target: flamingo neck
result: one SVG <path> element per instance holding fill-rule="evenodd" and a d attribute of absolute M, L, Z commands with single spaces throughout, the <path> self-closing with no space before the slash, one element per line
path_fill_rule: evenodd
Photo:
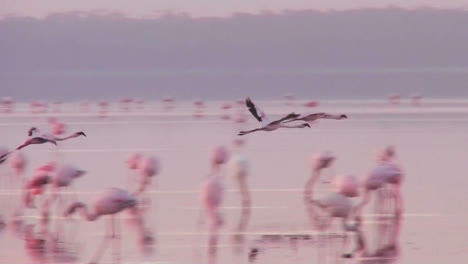
<path fill-rule="evenodd" d="M 56 141 L 62 141 L 67 140 L 71 138 L 74 138 L 78 136 L 77 134 L 72 134 L 63 138 L 55 138 Z"/>
<path fill-rule="evenodd" d="M 95 213 L 90 213 L 87 206 L 84 204 L 79 202 L 73 205 L 76 209 L 77 210 L 79 210 L 82 217 L 88 221 L 93 221 L 97 220 L 97 219 L 99 215 Z"/>
<path fill-rule="evenodd" d="M 314 169 L 312 175 L 307 182 L 305 186 L 304 193 L 304 197 L 306 201 L 311 201 L 313 197 L 313 188 L 320 176 L 320 169 Z"/>

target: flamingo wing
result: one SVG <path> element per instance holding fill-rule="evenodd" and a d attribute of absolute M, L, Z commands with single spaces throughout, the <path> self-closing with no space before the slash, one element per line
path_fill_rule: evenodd
<path fill-rule="evenodd" d="M 246 105 L 248 109 L 255 118 L 260 122 L 264 121 L 264 120 L 266 117 L 265 113 L 258 108 L 251 100 L 249 97 L 246 100 Z"/>

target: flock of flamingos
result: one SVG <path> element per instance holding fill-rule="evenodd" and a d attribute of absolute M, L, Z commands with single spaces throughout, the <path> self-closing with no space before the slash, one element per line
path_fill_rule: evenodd
<path fill-rule="evenodd" d="M 94 221 L 107 217 L 109 225 L 102 243 L 97 249 L 90 263 L 98 263 L 109 246 L 120 238 L 116 215 L 126 212 L 138 228 L 142 243 L 151 243 L 152 239 L 146 227 L 145 215 L 151 205 L 151 197 L 147 190 L 159 170 L 158 158 L 133 152 L 128 156 L 127 165 L 130 170 L 138 171 L 137 183 L 131 188 L 115 188 L 104 190 L 91 204 L 86 204 L 66 194 L 74 182 L 87 172 L 73 165 L 52 161 L 35 168 L 30 177 L 23 177 L 27 162 L 24 151 L 38 144 L 60 144 L 61 141 L 87 137 L 82 131 L 61 137 L 65 130 L 65 125 L 54 118 L 49 121 L 51 133 L 45 132 L 34 127 L 24 133 L 28 135 L 27 140 L 21 143 L 13 150 L 0 146 L 0 166 L 9 164 L 16 177 L 10 180 L 9 187 L 22 185 L 17 208 L 12 209 L 9 215 L 0 213 L 0 229 L 10 225 L 20 231 L 29 247 L 46 251 L 54 240 L 53 236 L 37 235 L 48 233 L 52 221 L 58 221 L 62 218 L 70 218 L 78 214 L 88 221 Z M 403 172 L 396 161 L 394 148 L 390 146 L 384 148 L 377 156 L 375 168 L 370 171 L 365 179 L 359 181 L 354 175 L 338 175 L 331 178 L 329 194 L 319 199 L 316 194 L 317 183 L 321 181 L 321 172 L 332 166 L 336 158 L 331 152 L 320 153 L 314 156 L 311 163 L 311 175 L 304 185 L 303 201 L 310 226 L 311 233 L 306 235 L 288 236 L 289 239 L 309 239 L 311 234 L 330 234 L 334 220 L 339 222 L 341 227 L 337 232 L 341 240 L 338 258 L 359 258 L 366 259 L 395 257 L 398 253 L 398 243 L 399 228 L 403 210 L 403 203 L 400 189 L 403 179 Z M 211 170 L 201 185 L 199 196 L 209 230 L 207 263 L 216 263 L 218 234 L 225 221 L 222 212 L 225 166 L 238 183 L 243 215 L 238 227 L 239 234 L 246 231 L 250 215 L 251 201 L 247 178 L 249 171 L 248 161 L 239 151 L 246 140 L 239 137 L 234 141 L 235 149 L 231 151 L 227 146 L 216 146 L 210 155 Z M 344 120 L 348 118 L 345 114 L 316 113 L 307 115 L 292 113 L 275 120 L 269 120 L 267 115 L 248 97 L 243 103 L 260 124 L 258 128 L 239 132 L 239 136 L 262 131 L 272 131 L 282 128 L 310 128 L 309 122 L 322 119 Z M 374 206 L 373 213 L 377 216 L 386 215 L 385 224 L 376 224 L 377 239 L 372 240 L 374 250 L 370 250 L 364 228 L 366 223 L 363 219 L 363 209 L 372 202 Z M 281 235 L 269 234 L 254 241 L 245 256 L 249 262 L 257 261 L 268 248 L 268 241 L 282 239 Z M 37 210 L 40 232 L 34 232 L 27 228 L 21 228 L 24 209 Z M 326 243 L 327 236 L 319 235 L 322 243 Z M 203 102 L 198 100 L 195 105 L 202 106 Z M 311 107 L 318 103 L 307 102 Z M 291 122 L 300 122 L 295 125 Z"/>

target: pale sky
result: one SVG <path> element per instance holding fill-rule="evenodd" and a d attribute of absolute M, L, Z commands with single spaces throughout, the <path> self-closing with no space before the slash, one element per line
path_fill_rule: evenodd
<path fill-rule="evenodd" d="M 391 5 L 404 8 L 416 8 L 420 7 L 445 8 L 468 9 L 468 0 L 0 0 L 0 16 L 10 14 L 39 17 L 43 17 L 52 13 L 72 11 L 93 11 L 100 10 L 106 12 L 119 12 L 131 17 L 146 17 L 157 16 L 158 14 L 170 12 L 176 13 L 185 12 L 195 17 L 212 16 L 228 16 L 233 13 L 240 12 L 248 13 L 271 12 L 280 12 L 286 10 L 292 10 L 315 9 L 325 11 L 331 9 L 337 10 L 363 8 L 383 8 Z"/>

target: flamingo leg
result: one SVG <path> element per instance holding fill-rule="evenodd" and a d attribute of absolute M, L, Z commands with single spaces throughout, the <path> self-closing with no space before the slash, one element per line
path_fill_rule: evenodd
<path fill-rule="evenodd" d="M 98 262 L 101 258 L 103 254 L 109 245 L 111 241 L 113 238 L 114 234 L 113 230 L 114 230 L 113 226 L 113 222 L 112 219 L 108 219 L 106 225 L 106 233 L 101 243 L 101 244 L 93 257 L 89 264 L 97 264 Z M 110 222 L 112 230 L 109 233 L 109 222 Z"/>
<path fill-rule="evenodd" d="M 121 244 L 120 233 L 120 226 L 119 219 L 115 217 L 117 217 L 118 216 L 112 216 L 111 220 L 112 222 L 112 231 L 113 245 L 113 249 L 114 263 L 120 263 Z"/>

